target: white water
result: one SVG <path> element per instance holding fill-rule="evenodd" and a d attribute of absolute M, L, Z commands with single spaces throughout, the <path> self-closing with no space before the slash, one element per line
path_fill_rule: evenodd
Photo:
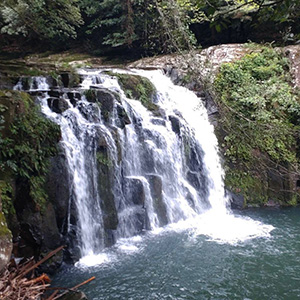
<path fill-rule="evenodd" d="M 149 78 L 158 91 L 156 102 L 163 112 L 162 116 L 156 117 L 137 100 L 126 98 L 116 79 L 99 71 L 91 71 L 82 70 L 80 75 L 85 76 L 81 86 L 84 91 L 92 86 L 112 90 L 120 95 L 120 101 L 132 122 L 123 129 L 117 128 L 116 103 L 113 116 L 108 126 L 104 123 L 98 106 L 87 102 L 84 98 L 73 107 L 68 98 L 64 96 L 70 108 L 60 115 L 52 112 L 47 105 L 48 93 L 40 97 L 43 113 L 62 127 L 62 146 L 66 155 L 71 193 L 78 213 L 77 232 L 80 236 L 80 246 L 82 257 L 78 266 L 90 266 L 115 261 L 116 255 L 104 250 L 104 237 L 103 216 L 97 180 L 96 145 L 100 134 L 109 146 L 109 156 L 113 163 L 114 197 L 117 210 L 119 223 L 114 235 L 117 240 L 116 247 L 120 253 L 133 253 L 142 249 L 142 241 L 130 237 L 151 228 L 153 234 L 161 234 L 169 230 L 176 231 L 189 230 L 192 239 L 204 234 L 209 240 L 221 243 L 237 244 L 254 238 L 267 237 L 274 228 L 248 218 L 235 217 L 228 208 L 228 199 L 224 196 L 223 173 L 218 153 L 218 148 L 213 126 L 209 123 L 207 113 L 200 99 L 187 89 L 173 85 L 172 81 L 159 71 L 144 71 L 136 70 L 129 72 Z M 130 184 L 138 184 L 144 192 L 144 205 L 137 205 L 128 200 L 128 196 L 124 190 L 124 182 L 128 182 L 130 198 L 135 193 Z M 110 127 L 117 131 L 121 145 L 122 161 L 118 163 L 117 147 L 111 133 Z M 161 187 L 161 202 L 159 210 L 155 203 L 157 195 L 152 194 L 156 187 L 149 184 L 152 179 Z M 180 134 L 173 132 L 169 116 L 177 118 L 180 123 Z M 35 91 L 40 89 L 47 91 L 49 87 L 43 78 L 34 78 L 35 86 L 39 80 L 41 86 L 31 88 Z M 197 181 L 194 186 L 188 178 L 188 172 Z M 17 85 L 16 89 L 21 89 L 22 85 Z M 163 210 L 165 217 L 158 212 Z M 162 229 L 161 225 L 169 224 Z M 119 72 L 126 73 L 125 71 L 113 70 Z M 73 224 L 69 224 L 71 230 Z"/>
<path fill-rule="evenodd" d="M 237 244 L 254 238 L 269 237 L 273 227 L 248 218 L 235 217 L 228 208 L 228 200 L 224 194 L 224 188 L 223 179 L 224 173 L 220 163 L 217 142 L 213 126 L 209 123 L 207 113 L 200 99 L 196 97 L 194 93 L 182 87 L 174 86 L 170 79 L 165 76 L 159 71 L 146 71 L 136 70 L 132 72 L 149 78 L 158 90 L 158 103 L 168 115 L 180 114 L 182 118 L 179 120 L 191 131 L 193 136 L 204 152 L 203 160 L 208 181 L 209 194 L 208 199 L 211 208 L 207 210 L 203 209 L 201 201 L 194 190 L 182 176 L 184 165 L 182 155 L 178 155 L 181 151 L 176 137 L 167 125 L 159 127 L 152 124 L 151 119 L 152 115 L 143 107 L 139 101 L 129 99 L 125 99 L 140 117 L 143 127 L 148 129 L 152 132 L 159 132 L 166 140 L 163 149 L 156 148 L 152 141 L 148 141 L 149 149 L 154 150 L 157 155 L 156 159 L 162 163 L 164 167 L 169 169 L 163 175 L 163 182 L 166 183 L 164 197 L 168 207 L 168 217 L 170 224 L 163 230 L 158 228 L 156 219 L 152 216 L 151 223 L 154 234 L 160 234 L 167 230 L 178 231 L 191 230 L 191 237 L 195 238 L 199 235 L 206 235 L 209 240 L 221 243 Z M 138 144 L 136 136 L 131 126 L 127 126 L 127 138 L 131 140 L 127 152 L 131 157 L 133 153 L 138 153 Z M 188 187 L 198 201 L 194 210 L 189 206 L 180 189 L 181 185 Z M 101 86 L 117 90 L 121 89 L 113 78 L 103 80 Z M 118 247 L 125 252 L 135 251 L 140 248 L 132 241 L 128 240 L 128 244 Z M 135 162 L 129 162 L 134 173 L 141 173 L 141 161 L 135 158 Z"/>

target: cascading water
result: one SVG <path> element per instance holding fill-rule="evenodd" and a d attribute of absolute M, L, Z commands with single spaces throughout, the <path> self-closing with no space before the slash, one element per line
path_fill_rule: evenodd
<path fill-rule="evenodd" d="M 77 89 L 61 89 L 49 86 L 43 77 L 33 78 L 27 90 L 34 92 L 38 90 L 42 91 L 37 97 L 45 115 L 61 126 L 62 135 L 61 145 L 66 157 L 65 161 L 69 176 L 70 206 L 68 232 L 75 231 L 82 257 L 99 253 L 106 245 L 110 245 L 121 238 L 127 238 L 151 229 L 154 230 L 169 224 L 177 223 L 179 227 L 195 228 L 195 234 L 205 234 L 216 240 L 235 241 L 269 234 L 272 228 L 257 222 L 236 218 L 227 210 L 227 200 L 224 195 L 223 174 L 218 153 L 217 142 L 212 125 L 208 121 L 207 113 L 200 99 L 192 92 L 184 88 L 173 85 L 171 80 L 158 71 L 146 71 L 136 70 L 130 71 L 112 70 L 117 73 L 130 76 L 138 75 L 148 78 L 154 85 L 157 91 L 153 100 L 156 106 L 156 111 L 150 111 L 137 99 L 131 99 L 126 96 L 115 76 L 102 70 L 81 70 L 79 73 L 82 79 L 81 86 Z M 71 214 L 72 206 L 75 206 L 77 219 Z M 16 89 L 25 89 L 21 81 L 17 84 Z M 243 229 L 240 233 L 236 231 L 236 226 Z"/>

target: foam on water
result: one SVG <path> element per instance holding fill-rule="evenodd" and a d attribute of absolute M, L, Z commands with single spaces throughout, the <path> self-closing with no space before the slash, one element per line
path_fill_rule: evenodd
<path fill-rule="evenodd" d="M 251 239 L 258 238 L 269 238 L 271 231 L 275 229 L 272 225 L 266 225 L 259 221 L 244 217 L 238 217 L 231 214 L 219 214 L 212 211 L 208 211 L 210 212 L 205 213 L 199 217 L 199 221 L 196 229 L 193 236 L 204 235 L 209 237 L 211 241 L 215 241 L 219 243 L 226 243 L 234 245 L 238 243 L 246 242 Z M 218 220 L 217 222 L 214 220 Z"/>
<path fill-rule="evenodd" d="M 108 264 L 113 262 L 117 259 L 116 258 L 113 254 L 103 253 L 105 252 L 101 253 L 96 255 L 92 253 L 83 257 L 76 263 L 75 262 L 75 267 L 79 268 L 83 268 L 101 265 Z"/>

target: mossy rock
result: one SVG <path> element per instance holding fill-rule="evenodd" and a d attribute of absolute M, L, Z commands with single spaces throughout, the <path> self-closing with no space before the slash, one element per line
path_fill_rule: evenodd
<path fill-rule="evenodd" d="M 117 78 L 120 85 L 124 91 L 126 96 L 131 99 L 139 100 L 148 110 L 152 111 L 155 115 L 159 112 L 159 108 L 153 101 L 154 95 L 155 97 L 156 90 L 154 86 L 150 81 L 150 80 L 144 77 L 138 75 L 126 74 L 122 74 L 111 72 L 107 72 L 107 74 L 113 76 Z"/>
<path fill-rule="evenodd" d="M 2 212 L 0 212 L 0 273 L 9 261 L 11 257 L 12 249 L 12 235 L 9 229 L 8 229 L 6 221 L 4 216 Z"/>
<path fill-rule="evenodd" d="M 57 144 L 61 135 L 59 126 L 42 116 L 39 107 L 35 105 L 34 101 L 27 93 L 16 91 L 0 91 L 0 106 L 3 111 L 2 116 L 2 121 L 4 121 L 0 133 L 1 144 L 0 159 L 1 165 L 0 178 L 4 178 L 8 173 L 19 182 L 30 185 L 30 196 L 39 209 L 43 209 L 47 200 L 47 196 L 45 190 L 45 183 L 46 177 L 49 167 L 49 157 L 57 155 Z"/>
<path fill-rule="evenodd" d="M 247 205 L 268 205 L 269 200 L 283 206 L 297 203 L 297 195 L 296 178 L 291 175 L 296 174 L 299 167 L 299 144 L 297 140 L 300 121 L 300 110 L 299 93 L 292 88 L 288 61 L 281 53 L 271 48 L 261 47 L 261 49 L 246 55 L 239 60 L 222 65 L 214 82 L 215 99 L 218 104 L 220 117 L 216 131 L 224 157 L 226 173 L 225 180 L 226 187 L 234 193 L 245 196 Z"/>

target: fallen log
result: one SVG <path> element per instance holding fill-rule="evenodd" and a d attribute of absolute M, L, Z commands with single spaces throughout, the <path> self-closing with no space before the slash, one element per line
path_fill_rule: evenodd
<path fill-rule="evenodd" d="M 26 270 L 19 275 L 18 276 L 17 278 L 23 277 L 33 270 L 37 268 L 40 265 L 49 259 L 63 249 L 66 246 L 60 246 L 60 247 L 54 250 L 49 253 L 42 259 Z"/>
<path fill-rule="evenodd" d="M 60 251 L 65 247 L 61 246 L 48 254 L 42 259 L 35 264 L 33 258 L 24 263 L 19 265 L 15 263 L 11 263 L 1 275 L 0 278 L 0 299 L 11 300 L 35 300 L 40 299 L 45 292 L 46 288 L 50 287 L 50 278 L 46 274 L 42 274 L 42 275 L 36 278 L 28 278 L 29 273 L 35 270 L 39 266 Z"/>
<path fill-rule="evenodd" d="M 72 291 L 75 291 L 80 287 L 90 282 L 95 279 L 95 276 L 92 277 L 84 281 L 83 282 L 78 284 L 71 288 L 52 288 L 52 287 L 47 290 L 53 289 L 51 290 L 56 289 L 49 297 L 44 300 L 56 300 L 64 296 L 68 293 Z M 64 292 L 60 294 L 58 294 L 59 290 L 64 290 Z"/>

